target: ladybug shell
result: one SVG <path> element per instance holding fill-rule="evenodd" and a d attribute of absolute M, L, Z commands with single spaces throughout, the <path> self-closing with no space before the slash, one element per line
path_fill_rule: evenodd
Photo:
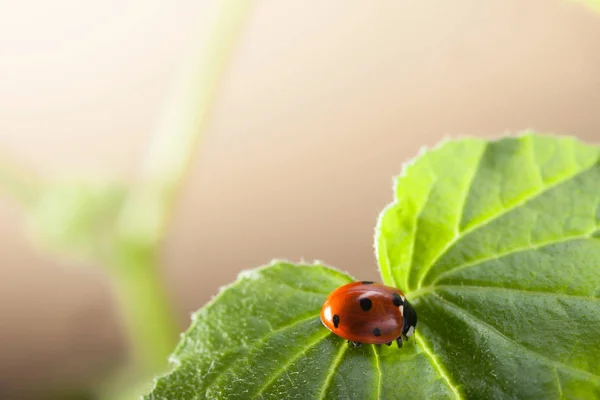
<path fill-rule="evenodd" d="M 403 314 L 405 299 L 404 294 L 398 289 L 370 282 L 352 282 L 336 289 L 328 296 L 322 307 L 320 317 L 324 325 L 335 334 L 345 339 L 356 342 L 368 344 L 378 344 L 389 343 L 402 335 L 404 318 Z"/>

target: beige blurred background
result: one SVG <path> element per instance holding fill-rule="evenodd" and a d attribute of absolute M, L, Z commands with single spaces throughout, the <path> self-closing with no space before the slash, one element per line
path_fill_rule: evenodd
<path fill-rule="evenodd" d="M 318 1 L 291 1 L 257 0 L 243 29 L 218 94 L 203 141 L 177 203 L 163 251 L 163 275 L 182 330 L 188 326 L 190 312 L 202 306 L 223 285 L 233 281 L 239 271 L 267 263 L 274 258 L 321 260 L 364 279 L 378 279 L 373 250 L 373 231 L 379 211 L 392 199 L 392 178 L 423 145 L 433 145 L 443 137 L 463 135 L 496 136 L 504 132 L 533 128 L 540 131 L 576 135 L 588 141 L 600 141 L 600 16 L 573 2 L 556 0 Z M 0 149 L 44 176 L 112 177 L 133 180 L 187 49 L 203 44 L 215 2 L 29 0 L 20 2 L 0 2 Z M 81 384 L 116 365 L 124 355 L 123 333 L 107 279 L 100 269 L 55 257 L 36 248 L 26 236 L 24 213 L 15 201 L 0 195 L 0 398 L 38 396 L 47 388 Z"/>

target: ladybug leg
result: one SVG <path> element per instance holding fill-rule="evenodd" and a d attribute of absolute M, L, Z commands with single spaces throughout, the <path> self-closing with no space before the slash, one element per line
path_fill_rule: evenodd
<path fill-rule="evenodd" d="M 356 347 L 360 347 L 361 345 L 361 343 L 359 342 L 353 342 L 355 348 Z"/>
<path fill-rule="evenodd" d="M 386 344 L 387 346 L 391 346 L 392 344 L 392 342 L 387 342 Z"/>
<path fill-rule="evenodd" d="M 398 348 L 402 348 L 402 338 L 400 335 L 396 340 L 396 342 L 398 346 Z"/>

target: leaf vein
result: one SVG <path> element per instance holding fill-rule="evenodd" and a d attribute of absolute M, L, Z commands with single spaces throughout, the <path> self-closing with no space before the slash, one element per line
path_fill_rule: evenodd
<path fill-rule="evenodd" d="M 377 384 L 376 399 L 380 399 L 381 397 L 381 390 L 382 378 L 381 363 L 377 350 L 376 345 L 371 345 L 375 358 L 376 368 L 378 372 L 378 379 Z"/>
<path fill-rule="evenodd" d="M 309 317 L 298 319 L 293 320 L 262 336 L 251 346 L 239 346 L 226 352 L 219 355 L 230 354 L 236 352 L 243 348 L 249 350 L 253 350 L 257 349 L 260 345 L 264 344 L 268 339 L 281 332 L 313 320 L 317 318 L 319 314 L 311 314 Z M 208 392 L 218 378 L 227 372 L 237 364 L 231 363 L 225 369 L 213 377 L 205 388 L 205 392 Z"/>
<path fill-rule="evenodd" d="M 325 379 L 321 388 L 319 398 L 320 400 L 325 399 L 325 395 L 337 368 L 341 361 L 345 352 L 349 346 L 345 345 L 342 345 L 341 348 L 335 358 L 330 367 L 327 375 Z"/>
<path fill-rule="evenodd" d="M 458 400 L 462 400 L 462 396 L 459 391 L 457 387 L 451 381 L 450 377 L 434 354 L 432 350 L 427 346 L 427 344 L 419 332 L 415 332 L 415 340 L 421 348 L 425 354 L 431 361 L 432 366 L 437 370 L 439 375 L 442 377 L 446 384 L 450 389 Z"/>
<path fill-rule="evenodd" d="M 430 284 L 433 285 L 438 282 L 444 277 L 463 270 L 477 267 L 489 261 L 496 260 L 500 260 L 511 255 L 530 250 L 538 250 L 547 247 L 571 241 L 581 240 L 589 237 L 597 228 L 596 226 L 593 231 L 579 235 L 567 237 L 556 240 L 535 244 L 525 247 L 516 248 L 506 252 L 498 253 L 492 255 L 488 257 L 480 258 L 465 264 L 459 265 L 454 268 L 445 271 L 439 274 Z"/>
<path fill-rule="evenodd" d="M 460 229 L 462 222 L 465 207 L 470 193 L 473 187 L 477 173 L 479 170 L 488 145 L 487 141 L 481 151 L 481 153 L 472 171 L 472 175 L 467 178 L 467 184 L 465 187 L 463 198 L 461 202 L 461 206 L 459 207 L 456 219 L 455 233 L 455 237 L 460 236 Z M 421 287 L 425 277 L 435 262 L 433 262 L 425 268 L 421 274 L 417 284 L 417 288 Z M 426 206 L 426 202 L 424 202 L 423 208 Z M 434 261 L 437 261 L 438 257 L 437 255 Z M 416 237 L 416 230 L 413 236 Z M 411 259 L 411 268 L 413 263 Z M 431 189 L 428 195 L 428 200 Z M 414 246 L 414 240 L 413 242 L 413 248 Z M 445 249 L 441 250 L 445 252 Z M 408 285 L 404 287 L 408 287 Z"/>
<path fill-rule="evenodd" d="M 555 366 L 554 371 L 556 377 L 557 385 L 557 386 L 559 393 L 559 398 L 563 399 L 563 394 L 562 387 L 559 375 L 558 374 L 558 370 Z"/>
<path fill-rule="evenodd" d="M 306 354 L 307 350 L 321 343 L 331 332 L 327 331 L 325 335 L 320 336 L 314 341 L 304 346 L 292 357 L 276 371 L 276 372 L 266 383 L 262 385 L 252 398 L 252 399 L 256 399 L 260 397 L 265 390 L 283 373 L 287 370 L 287 368 L 300 358 L 301 356 Z"/>
<path fill-rule="evenodd" d="M 499 331 L 494 327 L 483 321 L 454 303 L 436 294 L 433 294 L 437 297 L 445 304 L 447 309 L 453 310 L 455 314 L 461 314 L 471 320 L 473 324 L 498 336 L 502 338 L 506 341 L 513 344 L 517 347 L 535 356 L 538 360 L 550 365 L 555 368 L 558 366 L 562 366 L 566 370 L 570 371 L 572 374 L 584 376 L 588 378 L 592 377 L 596 380 L 600 381 L 600 376 L 594 374 L 588 371 L 576 368 L 557 360 L 553 360 L 534 350 L 518 342 Z"/>
<path fill-rule="evenodd" d="M 466 185 L 463 197 L 461 204 L 462 204 L 458 211 L 457 222 L 455 229 L 455 234 L 460 236 L 460 228 L 462 224 L 462 220 L 464 215 L 464 211 L 471 191 L 473 189 L 473 185 L 478 172 L 481 167 L 482 161 L 489 145 L 489 142 L 485 142 L 485 146 L 481 149 L 481 153 L 476 163 L 472 169 L 472 175 L 468 179 L 468 184 Z"/>
<path fill-rule="evenodd" d="M 425 209 L 431 195 L 433 188 L 433 184 L 429 189 L 420 209 L 418 211 L 415 217 L 414 228 L 413 227 L 412 237 L 413 239 L 411 243 L 410 254 L 410 264 L 406 270 L 404 279 L 405 283 L 404 287 L 409 289 L 410 280 L 410 276 L 413 269 L 416 241 L 417 235 L 419 228 L 419 222 L 421 215 Z M 394 286 L 398 287 L 395 276 L 396 275 L 392 274 Z"/>
<path fill-rule="evenodd" d="M 447 244 L 434 258 L 427 268 L 425 268 L 421 274 L 417 288 L 420 289 L 426 277 L 430 271 L 436 264 L 457 242 L 476 230 L 481 228 L 509 213 L 530 201 L 534 200 L 554 188 L 590 171 L 598 165 L 598 159 L 594 163 L 587 167 L 543 187 L 542 187 L 540 191 L 530 194 L 514 204 L 503 209 L 497 213 L 488 217 L 482 221 L 473 225 L 469 228 L 463 231 L 462 230 L 462 235 L 457 235 L 451 240 Z"/>
<path fill-rule="evenodd" d="M 488 286 L 460 285 L 440 285 L 426 293 L 432 293 L 437 295 L 435 292 L 436 289 L 445 289 L 450 288 L 456 290 L 487 291 L 513 292 L 535 296 L 562 297 L 590 301 L 600 301 L 600 298 L 592 296 L 588 296 L 564 293 L 559 293 L 550 291 L 538 290 L 530 290 L 506 287 Z M 426 294 L 424 291 L 422 295 Z"/>

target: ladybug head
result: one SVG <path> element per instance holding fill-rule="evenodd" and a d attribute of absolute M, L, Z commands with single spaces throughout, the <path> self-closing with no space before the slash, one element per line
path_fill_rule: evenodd
<path fill-rule="evenodd" d="M 417 323 L 417 315 L 410 303 L 406 300 L 403 305 L 403 322 L 402 333 L 406 338 L 411 337 L 414 333 Z"/>

